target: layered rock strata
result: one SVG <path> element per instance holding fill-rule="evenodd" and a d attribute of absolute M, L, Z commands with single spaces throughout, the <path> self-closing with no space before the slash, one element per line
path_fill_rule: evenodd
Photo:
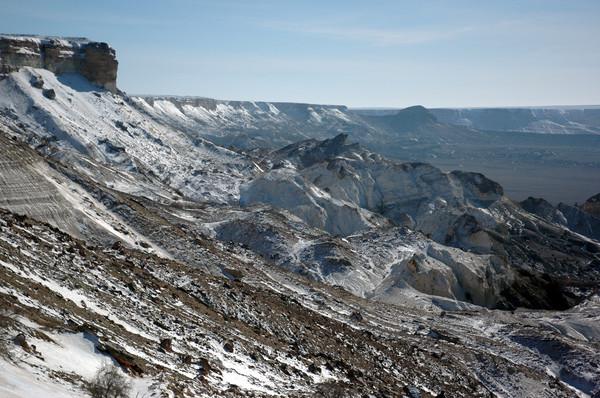
<path fill-rule="evenodd" d="M 16 71 L 25 66 L 47 69 L 58 75 L 65 73 L 79 73 L 93 83 L 114 93 L 118 90 L 116 85 L 118 62 L 115 55 L 115 50 L 106 43 L 93 41 L 83 38 L 61 38 L 30 36 L 0 35 L 0 75 Z"/>

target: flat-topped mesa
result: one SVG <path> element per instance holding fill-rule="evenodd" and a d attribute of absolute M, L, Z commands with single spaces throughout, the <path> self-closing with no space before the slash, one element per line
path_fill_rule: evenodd
<path fill-rule="evenodd" d="M 79 73 L 93 83 L 114 93 L 118 92 L 116 84 L 118 63 L 115 56 L 115 50 L 106 43 L 91 41 L 85 38 L 67 38 L 36 36 L 8 35 L 0 34 L 0 73 L 9 73 L 26 66 L 46 69 L 56 74 L 69 73 Z"/>

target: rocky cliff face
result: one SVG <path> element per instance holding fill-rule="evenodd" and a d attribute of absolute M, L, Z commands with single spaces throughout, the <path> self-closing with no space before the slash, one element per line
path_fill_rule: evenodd
<path fill-rule="evenodd" d="M 310 138 L 325 139 L 341 133 L 346 133 L 355 140 L 361 139 L 362 142 L 373 141 L 382 134 L 369 125 L 359 116 L 345 106 L 299 103 L 215 100 L 207 98 L 162 96 L 158 97 L 146 96 L 144 97 L 132 97 L 132 103 L 149 118 L 161 123 L 171 125 L 195 135 L 200 135 L 218 145 L 231 146 L 245 150 L 259 148 L 275 149 L 296 142 Z"/>
<path fill-rule="evenodd" d="M 561 202 L 555 207 L 544 199 L 531 197 L 520 203 L 521 207 L 527 211 L 536 215 L 550 222 L 566 227 L 571 230 L 592 239 L 600 240 L 600 218 L 593 212 L 598 210 L 598 195 L 590 198 L 581 206 L 565 204 Z"/>
<path fill-rule="evenodd" d="M 26 36 L 0 35 L 0 73 L 4 74 L 15 71 L 25 66 L 47 69 L 57 74 L 70 73 L 78 73 L 85 77 L 91 82 L 115 93 L 117 89 L 116 85 L 118 62 L 115 56 L 115 50 L 105 43 L 91 41 L 84 38 L 62 38 Z"/>

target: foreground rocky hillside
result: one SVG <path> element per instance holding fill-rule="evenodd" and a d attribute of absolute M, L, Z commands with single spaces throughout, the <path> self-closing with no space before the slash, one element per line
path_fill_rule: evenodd
<path fill-rule="evenodd" d="M 352 397 L 363 393 L 385 396 L 486 396 L 508 392 L 517 396 L 572 396 L 572 392 L 559 379 L 591 392 L 597 383 L 593 359 L 599 353 L 580 338 L 595 340 L 594 323 L 598 321 L 596 303 L 559 315 L 521 312 L 517 314 L 479 312 L 447 313 L 373 304 L 336 290 L 282 272 L 251 256 L 240 260 L 239 250 L 203 240 L 206 260 L 228 265 L 228 277 L 211 275 L 199 268 L 116 246 L 109 248 L 95 248 L 27 218 L 3 212 L 1 216 L 0 265 L 3 341 L 0 390 L 11 397 L 24 397 L 39 393 L 49 397 L 81 396 L 89 379 L 103 362 L 116 363 L 126 372 L 136 391 L 147 396 L 265 396 L 270 395 Z"/>
<path fill-rule="evenodd" d="M 600 392 L 599 345 L 600 333 L 600 247 L 595 235 L 572 220 L 595 218 L 595 198 L 573 208 L 577 216 L 537 200 L 515 204 L 499 184 L 478 173 L 456 171 L 448 173 L 426 163 L 393 161 L 353 142 L 352 133 L 329 135 L 321 127 L 325 124 L 345 129 L 365 121 L 342 107 L 181 99 L 133 98 L 89 78 L 79 69 L 58 70 L 34 57 L 13 59 L 1 50 L 0 57 L 10 66 L 0 82 L 0 213 L 0 396 L 85 397 L 90 380 L 104 363 L 114 364 L 132 385 L 132 396 L 179 396 L 481 397 L 495 396 L 540 397 L 596 396 Z M 256 135 L 269 144 L 260 150 L 225 149 L 207 138 L 223 144 L 257 120 L 272 132 Z M 420 107 L 377 121 L 414 135 L 415 125 L 440 125 Z M 10 55 L 37 43 L 39 52 L 56 45 L 72 48 L 104 47 L 88 40 L 22 38 L 10 41 Z M 435 127 L 427 133 L 436 141 L 446 139 Z M 314 118 L 315 131 L 306 126 L 306 117 Z M 197 131 L 201 119 L 207 131 Z M 373 138 L 382 131 L 373 127 Z"/>

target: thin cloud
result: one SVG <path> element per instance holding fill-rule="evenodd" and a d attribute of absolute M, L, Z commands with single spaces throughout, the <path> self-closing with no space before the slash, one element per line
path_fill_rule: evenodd
<path fill-rule="evenodd" d="M 463 27 L 443 30 L 431 29 L 390 29 L 368 28 L 340 27 L 330 27 L 311 25 L 273 23 L 264 25 L 265 27 L 276 30 L 318 36 L 336 40 L 341 40 L 366 43 L 371 45 L 385 47 L 392 46 L 413 45 L 452 39 L 474 30 L 472 27 Z"/>

